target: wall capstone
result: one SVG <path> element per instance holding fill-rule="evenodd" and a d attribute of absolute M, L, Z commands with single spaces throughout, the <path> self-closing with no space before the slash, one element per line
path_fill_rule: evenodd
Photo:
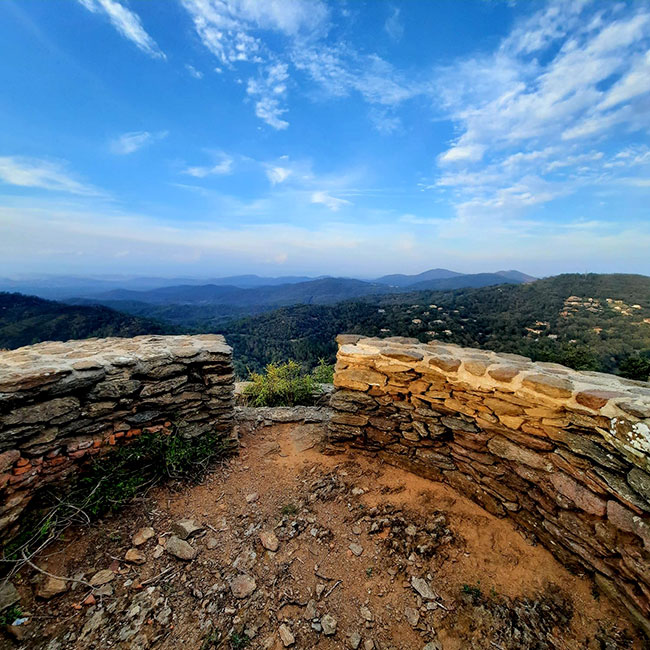
<path fill-rule="evenodd" d="M 544 545 L 569 567 L 594 573 L 597 583 L 610 595 L 616 594 L 650 636 L 650 384 L 593 372 L 578 372 L 554 363 L 534 363 L 524 357 L 436 343 L 428 344 L 400 337 L 380 339 L 341 334 L 331 403 L 334 413 L 328 429 L 331 443 L 350 443 L 376 452 L 383 460 L 434 480 L 446 482 L 496 516 L 509 516 Z"/>
<path fill-rule="evenodd" d="M 43 343 L 8 351 L 0 351 L 0 531 L 5 538 L 10 535 L 20 515 L 37 491 L 45 485 L 68 481 L 89 457 L 110 452 L 115 447 L 143 433 L 171 434 L 172 430 L 185 437 L 196 437 L 212 431 L 225 438 L 233 434 L 233 386 L 232 351 L 221 335 L 198 335 L 194 336 L 146 336 Z"/>

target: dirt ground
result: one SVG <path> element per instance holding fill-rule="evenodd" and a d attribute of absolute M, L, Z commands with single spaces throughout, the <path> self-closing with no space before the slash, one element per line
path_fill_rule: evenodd
<path fill-rule="evenodd" d="M 495 518 L 448 487 L 401 471 L 355 449 L 339 455 L 323 455 L 319 449 L 320 425 L 278 424 L 241 434 L 242 452 L 211 473 L 203 484 L 180 489 L 158 488 L 121 513 L 75 532 L 45 551 L 34 563 L 52 574 L 89 582 L 98 571 L 109 569 L 109 582 L 94 591 L 81 581 L 46 601 L 35 596 L 47 577 L 29 569 L 16 582 L 28 621 L 0 639 L 0 647 L 57 650 L 72 648 L 195 649 L 292 648 L 404 650 L 647 648 L 619 609 L 597 593 L 590 579 L 569 574 L 546 550 L 527 541 L 509 521 Z M 179 560 L 166 550 L 175 522 L 192 518 L 200 528 L 186 540 L 197 553 L 192 561 Z M 135 532 L 146 526 L 156 533 L 140 547 L 142 565 L 124 561 Z"/>

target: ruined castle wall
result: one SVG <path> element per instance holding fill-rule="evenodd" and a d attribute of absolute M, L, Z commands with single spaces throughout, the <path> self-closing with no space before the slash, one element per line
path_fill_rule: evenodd
<path fill-rule="evenodd" d="M 598 582 L 610 595 L 614 589 L 650 631 L 650 410 L 650 385 L 599 373 L 574 371 L 556 364 L 534 363 L 523 357 L 440 344 L 422 344 L 413 339 L 372 339 L 346 335 L 339 337 L 330 437 L 332 442 L 349 442 L 377 452 L 384 461 L 451 485 L 495 515 L 511 517 L 569 566 L 593 572 Z"/>
<path fill-rule="evenodd" d="M 224 437 L 231 436 L 233 422 L 233 386 L 232 351 L 220 335 L 192 336 L 142 336 L 129 339 L 113 338 L 43 343 L 0 353 L 0 536 L 7 535 L 34 494 L 48 483 L 68 481 L 90 457 L 107 453 L 143 433 L 177 434 L 190 438 L 212 432 Z"/>

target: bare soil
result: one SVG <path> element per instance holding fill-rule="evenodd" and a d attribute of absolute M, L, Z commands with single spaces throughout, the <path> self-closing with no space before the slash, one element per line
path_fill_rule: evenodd
<path fill-rule="evenodd" d="M 321 425 L 277 424 L 241 434 L 242 452 L 213 471 L 202 485 L 157 488 L 121 513 L 75 532 L 45 551 L 34 563 L 52 574 L 88 581 L 98 570 L 111 569 L 116 575 L 102 595 L 77 582 L 66 592 L 45 601 L 34 596 L 45 576 L 28 568 L 17 584 L 29 622 L 0 639 L 2 648 L 127 648 L 193 649 L 285 648 L 278 630 L 282 624 L 294 639 L 293 648 L 362 648 L 414 650 L 517 649 L 590 649 L 643 648 L 644 644 L 621 610 L 596 591 L 590 579 L 569 574 L 543 547 L 533 545 L 508 521 L 494 517 L 447 486 L 399 470 L 355 449 L 339 455 L 324 455 L 320 450 Z M 185 563 L 163 550 L 175 521 L 192 518 L 202 529 L 187 540 L 198 552 L 196 559 Z M 140 547 L 147 561 L 137 566 L 123 561 L 135 531 L 150 525 L 157 534 Z M 237 599 L 230 588 L 233 577 L 244 574 L 255 580 L 255 590 L 247 597 Z M 259 538 L 261 532 L 273 532 L 280 543 L 276 553 L 265 550 Z"/>

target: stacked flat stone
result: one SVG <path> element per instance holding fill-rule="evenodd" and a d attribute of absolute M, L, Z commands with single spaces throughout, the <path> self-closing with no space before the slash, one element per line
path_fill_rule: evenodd
<path fill-rule="evenodd" d="M 34 494 L 46 484 L 68 480 L 90 456 L 105 453 L 143 433 L 178 434 L 188 438 L 212 432 L 223 438 L 232 436 L 234 380 L 231 349 L 219 335 L 193 336 L 146 336 L 43 343 L 0 353 L 0 530 L 5 536 Z"/>
<path fill-rule="evenodd" d="M 330 401 L 334 411 L 329 430 L 331 442 L 351 442 L 377 452 L 383 460 L 434 480 L 446 482 L 497 516 L 510 516 L 570 567 L 589 570 L 608 593 L 616 592 L 650 633 L 650 384 L 592 372 L 578 372 L 556 364 L 532 362 L 524 357 L 441 344 L 422 344 L 414 339 L 397 338 L 379 339 L 343 335 L 338 338 L 339 346 L 334 382 L 337 389 Z"/>

